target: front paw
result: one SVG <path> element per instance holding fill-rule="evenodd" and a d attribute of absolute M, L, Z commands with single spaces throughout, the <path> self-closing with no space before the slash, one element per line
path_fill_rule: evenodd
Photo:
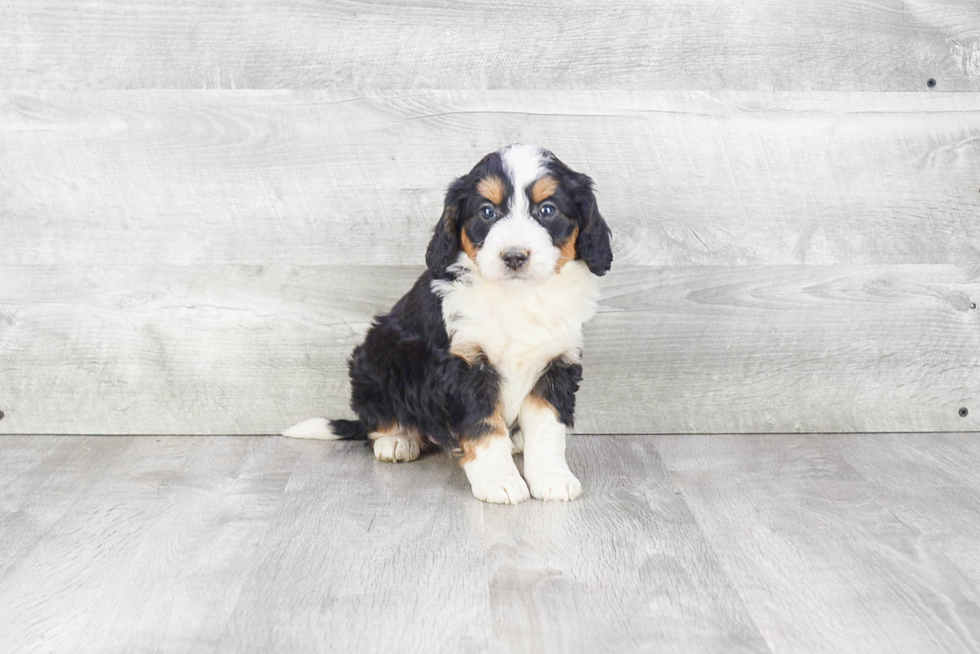
<path fill-rule="evenodd" d="M 568 470 L 560 470 L 548 469 L 533 471 L 525 470 L 525 476 L 529 485 L 530 495 L 536 499 L 547 501 L 569 501 L 574 500 L 582 495 L 582 489 L 581 482 Z"/>
<path fill-rule="evenodd" d="M 501 478 L 493 478 L 472 483 L 472 492 L 476 498 L 488 503 L 509 504 L 516 504 L 528 500 L 530 496 L 528 487 L 524 480 L 517 474 Z"/>

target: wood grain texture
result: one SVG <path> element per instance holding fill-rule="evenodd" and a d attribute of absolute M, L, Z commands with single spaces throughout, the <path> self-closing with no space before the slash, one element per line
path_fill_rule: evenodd
<path fill-rule="evenodd" d="M 925 583 L 936 589 L 939 596 L 925 609 L 933 614 L 948 616 L 948 638 L 971 643 L 974 651 L 980 650 L 980 553 L 980 524 L 977 501 L 980 496 L 980 482 L 975 459 L 980 453 L 980 440 L 973 434 L 936 434 L 926 441 L 893 435 L 851 442 L 842 434 L 829 439 L 843 460 L 872 484 L 878 496 L 886 498 L 889 512 L 905 526 L 914 540 L 918 560 L 911 563 L 910 568 Z M 927 485 L 930 492 L 920 490 Z"/>
<path fill-rule="evenodd" d="M 609 278 L 604 291 L 602 322 L 592 323 L 593 347 L 586 352 L 586 365 L 611 365 L 608 376 L 587 375 L 585 397 L 594 398 L 589 417 L 603 433 L 605 424 L 636 422 L 650 428 L 638 430 L 658 433 L 928 431 L 977 430 L 976 411 L 962 419 L 958 409 L 977 405 L 980 335 L 980 312 L 972 307 L 980 293 L 980 269 L 942 266 L 795 266 L 779 267 L 634 269 Z M 644 417 L 656 412 L 653 422 Z"/>
<path fill-rule="evenodd" d="M 595 177 L 601 209 L 614 230 L 617 265 L 936 264 L 972 265 L 980 259 L 980 94 L 611 92 L 433 91 L 401 92 L 124 91 L 0 93 L 0 264 L 161 263 L 418 264 L 441 209 L 445 187 L 488 152 L 515 141 L 541 142 L 570 165 Z"/>
<path fill-rule="evenodd" d="M 85 438 L 50 436 L 46 437 L 12 438 L 2 441 L 0 461 L 0 579 L 14 565 L 35 548 L 87 493 L 97 492 L 98 485 L 117 458 L 124 457 L 133 443 L 132 439 Z"/>
<path fill-rule="evenodd" d="M 804 652 L 848 651 L 863 652 L 980 652 L 980 612 L 977 608 L 977 566 L 970 552 L 947 548 L 932 539 L 949 519 L 944 500 L 949 493 L 966 501 L 975 523 L 978 514 L 976 461 L 971 461 L 969 470 L 951 463 L 948 440 L 937 436 L 808 436 L 795 438 L 763 436 L 668 437 L 658 441 L 659 452 L 679 489 L 773 651 Z M 904 479 L 884 486 L 871 483 L 847 461 L 852 447 L 875 458 L 879 476 Z M 904 516 L 909 493 L 939 509 L 909 524 Z M 910 458 L 901 451 L 912 447 L 922 455 Z M 931 483 L 935 475 L 949 482 L 948 487 Z"/>
<path fill-rule="evenodd" d="M 548 0 L 484 3 L 477 0 L 420 0 L 382 3 L 249 0 L 228 5 L 196 0 L 107 3 L 88 2 L 70 8 L 57 0 L 8 0 L 0 5 L 0 86 L 10 88 L 603 88 L 791 90 L 925 90 L 928 77 L 938 79 L 938 89 L 980 90 L 980 13 L 974 0 L 879 0 L 851 4 L 821 0 L 789 6 L 780 0 L 697 1 L 629 0 L 610 2 Z"/>
<path fill-rule="evenodd" d="M 4 626 L 4 651 L 57 652 L 67 650 L 109 652 L 213 651 L 238 597 L 247 572 L 252 569 L 257 544 L 278 512 L 280 498 L 299 452 L 271 439 L 171 438 L 142 440 L 139 446 L 132 446 L 135 439 L 115 438 L 128 448 L 106 468 L 93 467 L 88 486 L 73 485 L 72 471 L 48 463 L 41 466 L 58 487 L 35 489 L 44 502 L 72 497 L 72 510 L 50 527 L 38 544 L 7 566 L 0 579 L 0 621 Z M 73 439 L 78 446 L 94 441 Z M 32 445 L 14 441 L 22 449 Z"/>
<path fill-rule="evenodd" d="M 238 603 L 223 632 L 216 652 L 331 652 L 357 650 L 368 652 L 484 652 L 490 637 L 490 597 L 487 591 L 484 547 L 478 536 L 484 529 L 484 504 L 472 499 L 462 469 L 444 453 L 435 453 L 413 464 L 387 464 L 376 461 L 365 443 L 329 444 L 306 441 L 286 446 L 300 454 L 274 523 L 258 547 L 260 555 L 239 596 Z"/>
<path fill-rule="evenodd" d="M 37 507 L 72 507 L 40 534 L 3 531 L 0 607 L 4 653 L 83 651 L 118 653 L 379 652 L 671 652 L 808 654 L 830 652 L 980 653 L 977 515 L 980 510 L 980 439 L 966 434 L 771 435 L 574 437 L 569 442 L 569 465 L 582 477 L 585 494 L 578 502 L 488 506 L 473 500 L 458 466 L 437 453 L 410 464 L 378 464 L 363 444 L 314 442 L 262 437 L 218 438 L 0 437 L 2 520 L 19 511 L 41 518 Z M 83 455 L 94 465 L 62 465 Z"/>
<path fill-rule="evenodd" d="M 580 392 L 576 428 L 583 433 L 822 432 L 845 431 L 977 431 L 980 355 L 980 310 L 970 308 L 980 297 L 980 269 L 950 266 L 747 266 L 743 267 L 620 267 L 604 279 L 600 314 L 586 328 L 585 381 Z M 412 285 L 419 267 L 193 266 L 120 266 L 7 266 L 0 269 L 0 345 L 5 373 L 0 379 L 0 433 L 277 433 L 305 416 L 349 416 L 345 358 L 366 332 L 373 314 L 386 310 Z M 965 419 L 957 415 L 961 406 L 971 411 Z"/>
<path fill-rule="evenodd" d="M 769 652 L 768 646 L 753 623 L 735 587 L 731 586 L 702 531 L 667 474 L 653 438 L 617 438 L 575 437 L 570 440 L 569 466 L 583 481 L 585 498 L 558 510 L 553 503 L 533 502 L 514 511 L 510 507 L 486 506 L 483 533 L 495 645 L 485 651 L 552 653 L 565 652 Z"/>

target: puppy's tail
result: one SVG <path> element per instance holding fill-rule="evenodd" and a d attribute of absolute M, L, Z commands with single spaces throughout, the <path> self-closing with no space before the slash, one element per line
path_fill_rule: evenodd
<path fill-rule="evenodd" d="M 368 433 L 363 423 L 356 420 L 330 420 L 323 418 L 312 418 L 299 423 L 281 433 L 285 437 L 328 440 L 367 440 Z"/>

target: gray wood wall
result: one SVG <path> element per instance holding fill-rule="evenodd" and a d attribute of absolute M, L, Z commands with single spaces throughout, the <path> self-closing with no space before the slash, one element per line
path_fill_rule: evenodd
<path fill-rule="evenodd" d="M 601 207 L 615 233 L 615 270 L 604 279 L 601 312 L 587 330 L 586 373 L 576 430 L 593 433 L 980 430 L 980 56 L 980 4 L 976 0 L 675 2 L 671 0 L 500 2 L 444 0 L 368 3 L 250 0 L 221 8 L 204 0 L 84 3 L 55 0 L 0 0 L 0 412 L 0 433 L 270 433 L 310 415 L 348 415 L 345 358 L 375 314 L 391 306 L 421 270 L 422 254 L 447 184 L 487 152 L 517 140 L 540 143 L 596 179 Z"/>

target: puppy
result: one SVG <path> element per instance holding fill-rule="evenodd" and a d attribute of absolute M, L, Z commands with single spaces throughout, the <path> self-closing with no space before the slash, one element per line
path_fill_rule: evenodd
<path fill-rule="evenodd" d="M 377 316 L 365 339 L 350 356 L 351 406 L 359 420 L 310 419 L 287 430 L 284 436 L 326 439 L 369 439 L 379 461 L 414 461 L 428 445 L 442 446 L 457 456 L 476 498 L 489 502 L 514 504 L 530 498 L 571 501 L 582 494 L 581 484 L 565 462 L 566 435 L 573 422 L 576 392 L 582 377 L 582 326 L 595 315 L 598 296 L 597 278 L 611 269 L 610 232 L 597 207 L 591 178 L 568 168 L 548 150 L 519 143 L 485 156 L 470 172 L 449 185 L 443 212 L 426 251 L 427 270 L 389 313 Z M 511 455 L 524 449 L 523 479 Z"/>

